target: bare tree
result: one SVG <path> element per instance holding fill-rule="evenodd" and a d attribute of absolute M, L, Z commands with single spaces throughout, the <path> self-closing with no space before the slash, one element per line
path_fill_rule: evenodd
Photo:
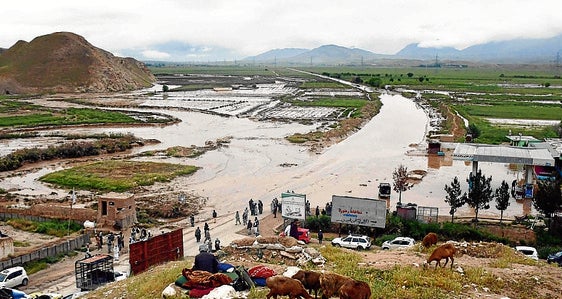
<path fill-rule="evenodd" d="M 401 193 L 410 189 L 413 185 L 414 184 L 409 183 L 407 173 L 408 173 L 407 169 L 404 165 L 400 164 L 398 168 L 394 170 L 393 175 L 394 184 L 393 186 L 393 190 L 399 193 L 399 201 L 398 201 L 401 205 Z"/>
<path fill-rule="evenodd" d="M 450 210 L 449 212 L 451 216 L 451 222 L 454 223 L 454 215 L 457 210 L 465 204 L 466 197 L 466 193 L 463 195 L 461 195 L 462 192 L 458 178 L 456 175 L 451 183 L 451 186 L 445 185 L 444 190 L 448 193 L 445 200 L 450 206 Z"/>
<path fill-rule="evenodd" d="M 509 187 L 508 183 L 504 180 L 503 180 L 500 187 L 499 188 L 495 190 L 495 196 L 496 206 L 495 206 L 500 212 L 500 225 L 502 224 L 503 218 L 503 212 L 507 209 L 510 204 L 509 200 L 510 198 Z"/>

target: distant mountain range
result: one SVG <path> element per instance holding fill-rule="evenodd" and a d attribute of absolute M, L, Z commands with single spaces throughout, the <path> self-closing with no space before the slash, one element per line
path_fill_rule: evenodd
<path fill-rule="evenodd" d="M 394 55 L 377 54 L 369 51 L 356 48 L 350 48 L 334 45 L 326 45 L 313 49 L 289 48 L 271 50 L 261 54 L 242 59 L 247 62 L 290 64 L 300 65 L 304 64 L 325 65 L 351 64 L 355 65 L 374 64 L 382 60 L 395 60 L 399 59 L 433 61 L 447 62 L 460 61 L 490 63 L 538 63 L 543 64 L 552 63 L 560 59 L 558 55 L 562 52 L 562 34 L 551 38 L 541 39 L 516 39 L 507 41 L 491 42 L 473 46 L 460 50 L 450 47 L 437 48 L 433 47 L 425 48 L 415 44 L 409 44 Z"/>

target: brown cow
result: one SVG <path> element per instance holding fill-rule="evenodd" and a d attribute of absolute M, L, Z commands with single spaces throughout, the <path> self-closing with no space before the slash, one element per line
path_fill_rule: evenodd
<path fill-rule="evenodd" d="M 450 243 L 446 243 L 436 248 L 427 260 L 427 264 L 430 265 L 432 261 L 437 261 L 435 268 L 437 268 L 438 264 L 440 267 L 440 260 L 445 259 L 446 259 L 445 265 L 441 266 L 444 268 L 447 264 L 450 257 L 451 261 L 451 269 L 453 268 L 454 258 L 454 256 L 457 250 L 456 249 L 454 245 Z"/>
<path fill-rule="evenodd" d="M 368 284 L 365 282 L 354 280 L 352 279 L 340 287 L 338 292 L 341 299 L 370 299 L 371 294 L 371 290 Z"/>
<path fill-rule="evenodd" d="M 313 297 L 309 295 L 300 281 L 298 280 L 280 275 L 272 276 L 266 279 L 266 285 L 270 290 L 266 297 L 268 299 L 272 297 L 276 299 L 278 295 L 283 296 L 288 295 L 290 299 L 298 299 L 302 297 L 306 299 L 313 299 Z"/>
<path fill-rule="evenodd" d="M 308 291 L 311 295 L 313 290 L 314 290 L 315 298 L 317 298 L 317 293 L 321 286 L 320 285 L 320 277 L 321 273 L 305 270 L 299 270 L 297 273 L 292 276 L 292 278 L 299 280 L 304 286 Z"/>
<path fill-rule="evenodd" d="M 334 273 L 324 273 L 320 275 L 320 284 L 322 292 L 322 299 L 327 299 L 337 294 L 342 286 L 352 280 L 351 278 L 341 275 Z"/>
<path fill-rule="evenodd" d="M 422 241 L 422 245 L 426 248 L 428 248 L 432 246 L 433 245 L 437 244 L 438 238 L 437 234 L 430 232 L 424 237 Z"/>

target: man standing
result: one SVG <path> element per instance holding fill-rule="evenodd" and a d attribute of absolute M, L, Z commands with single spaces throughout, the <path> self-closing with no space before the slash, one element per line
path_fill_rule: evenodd
<path fill-rule="evenodd" d="M 260 200 L 258 200 L 258 213 L 261 214 L 263 213 L 263 202 Z"/>
<path fill-rule="evenodd" d="M 216 210 L 213 210 L 212 214 L 213 220 L 214 218 L 214 223 L 216 223 L 217 214 Z"/>
<path fill-rule="evenodd" d="M 194 227 L 194 215 L 190 215 L 190 221 L 191 227 Z"/>
<path fill-rule="evenodd" d="M 236 211 L 235 216 L 235 225 L 241 224 L 239 211 Z"/>
<path fill-rule="evenodd" d="M 195 258 L 192 270 L 199 270 L 206 271 L 212 273 L 218 273 L 218 262 L 215 256 L 207 251 L 209 250 L 207 245 L 199 245 L 199 254 Z"/>
<path fill-rule="evenodd" d="M 243 218 L 243 224 L 246 225 L 248 220 L 248 208 L 244 208 L 246 209 L 244 210 L 242 218 Z"/>
<path fill-rule="evenodd" d="M 250 199 L 249 202 L 249 209 L 251 213 L 251 215 L 255 214 L 253 212 L 254 203 L 253 199 Z"/>
<path fill-rule="evenodd" d="M 322 230 L 319 230 L 318 232 L 318 236 L 319 244 L 322 244 L 323 236 L 323 234 Z"/>
<path fill-rule="evenodd" d="M 251 233 L 252 228 L 252 224 L 251 220 L 248 220 L 247 223 L 247 232 L 249 236 Z"/>
<path fill-rule="evenodd" d="M 204 242 L 211 242 L 210 230 L 205 230 L 204 235 L 205 233 L 205 237 Z"/>
<path fill-rule="evenodd" d="M 199 227 L 197 227 L 195 231 L 195 234 L 196 242 L 199 243 L 201 238 L 201 231 Z"/>
<path fill-rule="evenodd" d="M 253 228 L 255 236 L 258 236 L 259 234 L 259 221 L 257 217 L 255 217 L 253 225 Z"/>

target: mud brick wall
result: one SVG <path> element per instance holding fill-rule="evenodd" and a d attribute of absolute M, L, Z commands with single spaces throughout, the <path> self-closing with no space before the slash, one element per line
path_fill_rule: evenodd
<path fill-rule="evenodd" d="M 49 204 L 37 204 L 26 209 L 16 208 L 12 208 L 4 206 L 0 206 L 0 214 L 6 214 L 5 218 L 16 218 L 15 215 L 38 217 L 55 219 L 74 220 L 81 223 L 87 220 L 95 222 L 97 217 L 97 211 L 91 209 L 81 208 L 71 208 L 68 206 L 64 206 Z M 11 214 L 11 216 L 7 215 Z"/>

